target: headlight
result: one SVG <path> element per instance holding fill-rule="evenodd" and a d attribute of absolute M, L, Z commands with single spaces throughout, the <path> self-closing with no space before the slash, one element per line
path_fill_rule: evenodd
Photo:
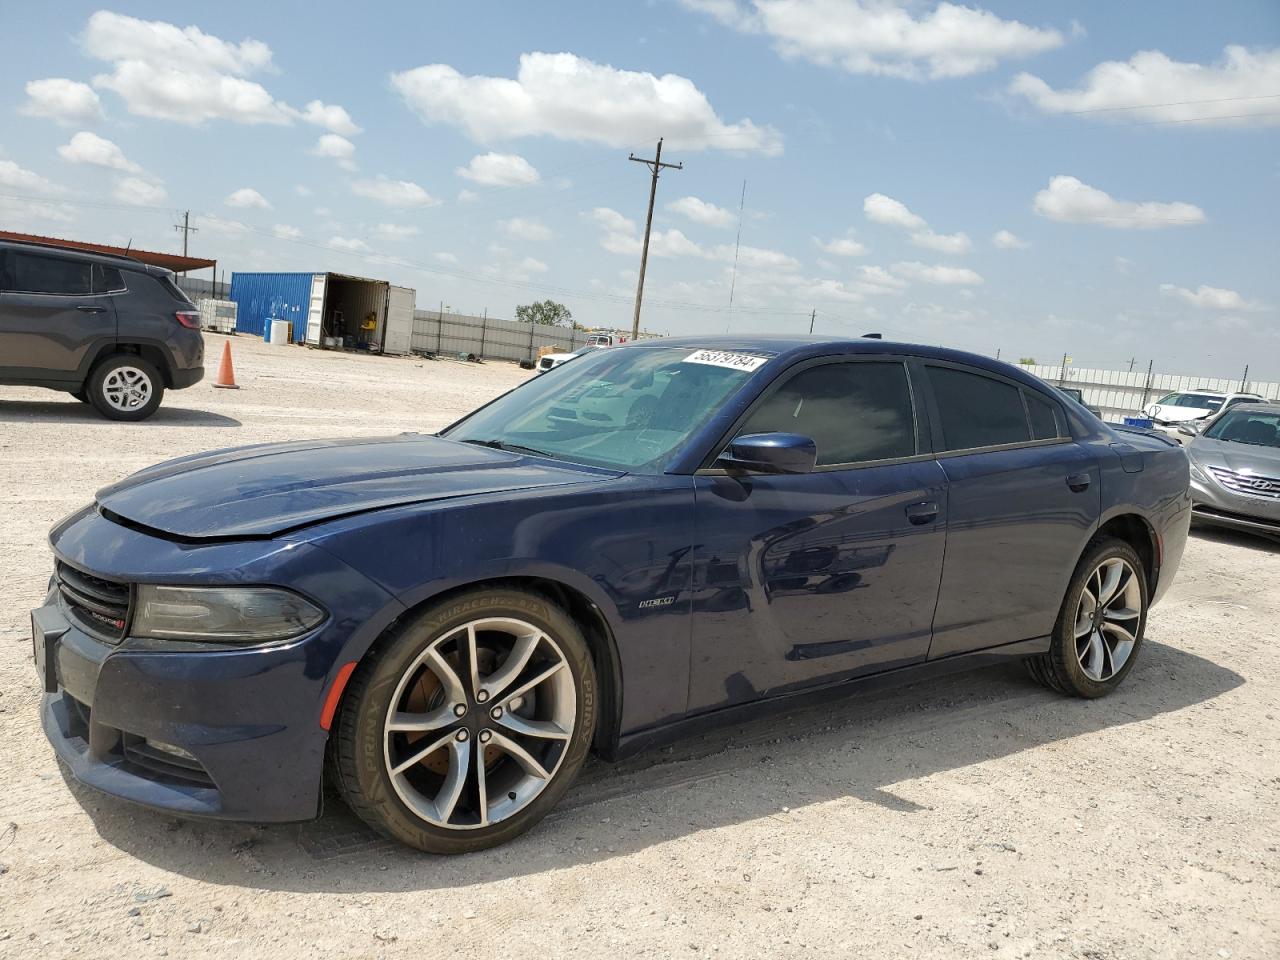
<path fill-rule="evenodd" d="M 1209 483 L 1208 478 L 1197 463 L 1193 458 L 1190 458 L 1190 473 L 1192 478 L 1202 483 Z"/>
<path fill-rule="evenodd" d="M 142 637 L 245 644 L 288 639 L 308 631 L 324 620 L 324 612 L 302 597 L 288 590 L 266 587 L 188 587 L 140 585 L 137 591 L 137 604 L 131 635 Z"/>

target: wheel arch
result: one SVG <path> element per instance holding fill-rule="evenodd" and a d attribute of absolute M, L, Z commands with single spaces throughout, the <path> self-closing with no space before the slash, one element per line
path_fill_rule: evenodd
<path fill-rule="evenodd" d="M 100 363 L 118 356 L 135 356 L 153 365 L 160 374 L 164 387 L 169 388 L 173 387 L 172 366 L 165 347 L 152 342 L 135 340 L 118 340 L 104 343 L 96 349 L 85 368 L 84 379 L 85 384 L 93 371 Z"/>
<path fill-rule="evenodd" d="M 611 759 L 616 755 L 620 734 L 623 689 L 620 658 L 613 629 L 602 607 L 582 590 L 560 578 L 544 575 L 515 575 L 490 577 L 456 584 L 428 595 L 407 606 L 377 634 L 357 656 L 339 658 L 347 663 L 362 663 L 378 645 L 379 641 L 405 619 L 428 607 L 447 602 L 457 595 L 477 589 L 515 589 L 536 593 L 565 610 L 583 631 L 597 676 L 600 692 L 597 728 L 594 735 L 593 748 L 598 754 Z M 333 707 L 340 710 L 346 695 L 343 689 Z"/>
<path fill-rule="evenodd" d="M 1155 595 L 1160 573 L 1160 544 L 1155 529 L 1148 519 L 1136 512 L 1121 512 L 1112 515 L 1100 524 L 1091 542 L 1103 537 L 1113 537 L 1130 545 L 1138 555 L 1143 564 L 1149 595 Z"/>

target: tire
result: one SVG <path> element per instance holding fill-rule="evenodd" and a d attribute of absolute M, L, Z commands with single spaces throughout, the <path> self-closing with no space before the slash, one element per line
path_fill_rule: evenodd
<path fill-rule="evenodd" d="M 90 402 L 98 412 L 109 419 L 124 421 L 140 421 L 152 415 L 160 406 L 164 392 L 164 381 L 155 366 L 137 356 L 125 354 L 110 357 L 99 363 L 90 374 L 85 390 Z"/>
<path fill-rule="evenodd" d="M 1132 668 L 1143 642 L 1149 601 L 1149 589 L 1143 564 L 1134 549 L 1123 541 L 1109 537 L 1093 541 L 1085 551 L 1070 582 L 1051 639 L 1050 651 L 1025 660 L 1029 673 L 1039 683 L 1064 695 L 1098 699 L 1114 690 Z M 1097 594 L 1104 593 L 1104 611 L 1098 615 L 1090 607 Z M 1118 571 L 1116 586 L 1111 590 L 1109 578 L 1112 570 Z"/>
<path fill-rule="evenodd" d="M 388 633 L 360 662 L 343 697 L 328 751 L 329 776 L 350 809 L 379 833 L 431 854 L 459 854 L 490 848 L 520 836 L 545 816 L 571 785 L 588 754 L 596 724 L 598 688 L 590 653 L 580 629 L 564 611 L 538 594 L 512 589 L 475 589 L 420 612 Z"/>

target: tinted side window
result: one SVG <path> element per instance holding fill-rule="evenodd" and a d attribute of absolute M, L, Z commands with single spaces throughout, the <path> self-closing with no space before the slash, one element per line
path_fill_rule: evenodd
<path fill-rule="evenodd" d="M 94 264 L 94 293 L 104 293 L 122 291 L 126 289 L 121 272 L 116 268 L 98 264 Z"/>
<path fill-rule="evenodd" d="M 1019 388 L 992 378 L 952 368 L 930 367 L 929 373 L 941 420 L 944 450 L 956 450 L 1030 441 L 1030 433 Z"/>
<path fill-rule="evenodd" d="M 13 251 L 9 260 L 9 274 L 12 285 L 11 289 L 17 292 L 72 295 L 86 295 L 92 293 L 91 278 L 91 263 L 61 258 L 37 255 Z"/>
<path fill-rule="evenodd" d="M 1037 440 L 1057 438 L 1063 434 L 1058 422 L 1056 406 L 1038 394 L 1030 390 L 1024 391 L 1033 438 Z"/>
<path fill-rule="evenodd" d="M 819 465 L 861 462 L 910 456 L 916 453 L 915 427 L 912 404 L 905 366 L 897 362 L 852 362 L 825 364 L 802 371 L 789 379 L 754 411 L 740 433 L 791 432 L 811 437 L 817 445 Z"/>

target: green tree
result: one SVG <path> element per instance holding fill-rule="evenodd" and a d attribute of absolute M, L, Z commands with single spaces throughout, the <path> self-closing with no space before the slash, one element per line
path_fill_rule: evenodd
<path fill-rule="evenodd" d="M 531 322 L 536 324 L 557 326 L 564 325 L 570 325 L 572 321 L 572 313 L 567 307 L 552 300 L 548 299 L 543 301 L 516 307 L 516 319 L 521 322 Z"/>
<path fill-rule="evenodd" d="M 1019 359 L 1018 363 L 1021 365 L 1036 365 L 1036 360 L 1032 357 L 1024 357 Z"/>

